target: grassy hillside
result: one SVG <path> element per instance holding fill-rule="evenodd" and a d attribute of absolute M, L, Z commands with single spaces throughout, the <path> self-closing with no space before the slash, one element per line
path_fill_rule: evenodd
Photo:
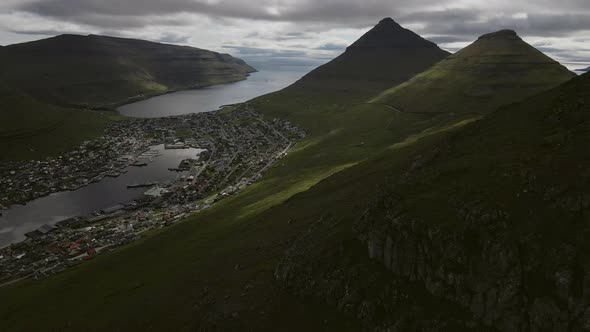
<path fill-rule="evenodd" d="M 95 260 L 49 279 L 36 282 L 28 281 L 0 289 L 0 324 L 8 331 L 47 330 L 269 330 L 298 331 L 303 330 L 359 330 L 365 322 L 361 317 L 372 317 L 373 303 L 359 306 L 357 301 L 365 296 L 364 290 L 340 288 L 346 283 L 332 283 L 333 288 L 323 291 L 326 270 L 334 278 L 349 270 L 371 285 L 379 286 L 389 277 L 378 263 L 366 260 L 366 245 L 357 241 L 353 225 L 391 176 L 397 176 L 423 152 L 428 152 L 450 133 L 461 129 L 480 117 L 471 115 L 399 113 L 381 105 L 363 103 L 379 91 L 363 91 L 347 94 L 334 85 L 315 83 L 323 89 L 305 95 L 300 83 L 277 93 L 255 99 L 251 103 L 268 117 L 281 116 L 290 118 L 307 129 L 311 135 L 301 142 L 260 181 L 243 192 L 184 222 L 109 255 L 100 256 Z M 419 288 L 389 286 L 382 288 L 366 287 L 376 299 L 396 292 L 399 296 L 398 316 L 403 308 L 415 308 L 415 321 L 436 322 L 454 315 L 468 315 L 468 311 L 454 302 L 436 298 Z M 294 264 L 292 269 L 315 285 L 311 289 L 322 298 L 314 298 L 302 287 L 295 290 L 280 276 L 287 248 L 292 255 L 306 257 L 312 270 L 301 271 Z M 344 255 L 351 268 L 329 257 Z M 356 82 L 359 86 L 372 81 L 374 77 L 368 75 Z M 433 299 L 430 308 L 419 301 L 424 298 Z M 337 220 L 334 225 L 324 220 Z M 340 280 L 352 279 L 345 275 Z M 324 279 L 314 279 L 318 274 Z"/>
<path fill-rule="evenodd" d="M 586 236 L 590 230 L 588 219 L 590 208 L 590 152 L 586 147 L 590 133 L 590 75 L 586 74 L 545 93 L 501 109 L 487 117 L 431 144 L 424 142 L 410 154 L 384 154 L 381 163 L 390 167 L 382 169 L 379 177 L 386 180 L 375 193 L 376 198 L 359 216 L 354 225 L 338 224 L 349 231 L 348 235 L 334 238 L 335 226 L 321 240 L 315 237 L 315 252 L 288 262 L 284 268 L 293 277 L 284 280 L 299 291 L 312 288 L 315 294 L 333 303 L 345 300 L 340 296 L 344 290 L 357 295 L 350 303 L 349 313 L 370 326 L 398 326 L 411 310 L 399 313 L 400 293 L 383 291 L 393 285 L 406 283 L 421 291 L 424 298 L 418 298 L 417 308 L 428 308 L 433 298 L 449 302 L 459 308 L 456 316 L 436 317 L 428 326 L 458 330 L 457 326 L 449 327 L 457 317 L 463 317 L 461 329 L 490 330 L 536 330 L 540 331 L 583 330 L 588 328 L 590 298 L 587 291 L 590 261 Z M 331 178 L 335 185 L 349 183 L 354 174 L 374 174 L 377 163 L 367 163 Z M 448 305 L 431 307 L 423 316 L 435 317 Z M 320 249 L 330 253 L 331 266 L 327 267 L 325 256 L 316 255 Z M 371 304 L 372 313 L 362 316 L 365 300 Z M 369 256 L 381 269 L 367 270 Z M 350 263 L 356 252 L 366 259 Z M 364 268 L 364 274 L 349 273 Z M 335 240 L 330 245 L 324 245 L 330 237 Z M 356 239 L 360 239 L 362 244 L 350 245 Z"/>
<path fill-rule="evenodd" d="M 186 222 L 124 249 L 113 255 L 108 255 L 51 279 L 35 282 L 26 282 L 13 287 L 0 289 L 0 316 L 6 330 L 23 330 L 45 328 L 75 329 L 92 327 L 97 330 L 118 328 L 130 330 L 192 329 L 215 324 L 257 327 L 279 326 L 286 330 L 296 330 L 321 326 L 344 328 L 354 326 L 325 308 L 319 307 L 316 315 L 309 315 L 308 302 L 295 299 L 275 286 L 273 271 L 293 237 L 306 228 L 319 212 L 318 203 L 334 200 L 337 196 L 327 196 L 308 207 L 300 206 L 294 210 L 284 203 L 340 170 L 350 167 L 380 152 L 384 148 L 440 123 L 452 123 L 460 120 L 446 116 L 435 119 L 430 116 L 397 114 L 383 107 L 360 104 L 379 91 L 360 91 L 355 94 L 332 93 L 334 87 L 326 83 L 320 91 L 305 96 L 297 86 L 252 101 L 253 105 L 269 117 L 288 116 L 307 128 L 310 135 L 265 176 L 264 180 L 250 187 L 241 195 L 229 199 L 205 213 L 197 215 Z M 40 320 L 23 320 L 21 316 L 30 310 L 35 310 Z M 84 306 L 76 305 L 81 296 L 91 300 Z M 374 78 L 368 75 L 356 83 L 371 82 Z M 60 297 L 50 296 L 59 291 Z M 350 209 L 342 209 L 343 213 L 349 213 Z"/>
<path fill-rule="evenodd" d="M 514 31 L 504 30 L 482 36 L 474 43 L 447 58 L 428 70 L 401 85 L 389 89 L 371 102 L 386 104 L 403 111 L 420 112 L 463 112 L 484 113 L 494 110 L 498 107 L 549 89 L 574 77 L 573 73 L 519 38 Z"/>
<path fill-rule="evenodd" d="M 9 149 L 1 158 L 19 158 L 40 157 L 60 151 L 100 131 L 114 114 L 90 112 L 84 110 L 91 109 L 109 110 L 123 103 L 170 91 L 241 80 L 245 79 L 254 69 L 242 61 L 227 55 L 189 47 L 160 44 L 146 41 L 98 36 L 61 35 L 57 37 L 26 43 L 6 46 L 0 49 L 0 102 L 3 106 L 0 112 L 0 146 Z"/>
<path fill-rule="evenodd" d="M 116 112 L 107 112 L 84 110 L 68 107 L 62 107 L 41 102 L 21 93 L 14 93 L 0 97 L 0 148 L 3 152 L 0 156 L 0 160 L 37 159 L 63 152 L 84 140 L 101 134 L 104 127 L 108 124 L 120 118 Z"/>
<path fill-rule="evenodd" d="M 0 50 L 0 81 L 10 84 L 11 88 L 29 95 L 37 99 L 58 104 L 87 105 L 91 107 L 110 106 L 137 96 L 245 79 L 254 69 L 242 61 L 227 55 L 190 47 L 168 45 L 145 41 L 92 35 L 87 36 L 69 35 L 63 35 L 29 43 L 10 45 Z"/>

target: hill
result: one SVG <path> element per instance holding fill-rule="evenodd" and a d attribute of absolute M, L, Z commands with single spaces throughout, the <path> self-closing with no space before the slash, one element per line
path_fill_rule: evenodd
<path fill-rule="evenodd" d="M 501 109 L 476 122 L 437 138 L 423 140 L 337 174 L 307 193 L 310 200 L 337 188 L 358 199 L 367 193 L 354 194 L 374 179 L 381 179 L 368 204 L 360 208 L 354 221 L 326 205 L 326 216 L 294 244 L 275 273 L 292 292 L 338 305 L 345 312 L 363 322 L 366 330 L 397 327 L 403 330 L 489 330 L 516 331 L 529 330 L 548 331 L 585 330 L 590 322 L 588 284 L 590 257 L 585 236 L 590 230 L 587 217 L 590 210 L 590 153 L 586 147 L 590 134 L 590 74 L 584 74 L 554 89 Z"/>
<path fill-rule="evenodd" d="M 324 135 L 334 128 L 333 115 L 352 105 L 366 103 L 367 100 L 383 90 L 402 83 L 447 57 L 450 53 L 441 49 L 435 44 L 404 28 L 390 18 L 385 18 L 348 47 L 345 52 L 331 61 L 315 69 L 290 86 L 280 91 L 254 99 L 253 103 L 268 116 L 286 117 L 302 125 L 313 134 Z"/>
<path fill-rule="evenodd" d="M 6 46 L 0 53 L 1 82 L 10 82 L 11 88 L 43 101 L 59 104 L 87 105 L 91 107 L 112 106 L 138 96 L 196 87 L 245 79 L 249 73 L 255 70 L 244 62 L 228 55 L 190 47 L 162 44 L 148 41 L 92 35 L 87 36 L 69 35 L 62 35 L 52 38 L 26 43 Z"/>
<path fill-rule="evenodd" d="M 86 109 L 109 110 L 121 104 L 170 91 L 241 80 L 255 70 L 242 61 L 227 55 L 190 47 L 161 44 L 147 41 L 91 35 L 87 36 L 62 35 L 57 37 L 31 42 L 6 46 L 0 49 L 0 103 L 2 107 L 0 114 L 0 146 L 12 146 L 9 154 L 19 155 L 19 151 L 33 149 L 46 152 L 56 151 L 67 146 L 64 142 L 75 143 L 92 132 L 99 132 L 102 125 L 110 120 L 114 114 L 100 114 L 96 112 L 82 112 Z"/>
<path fill-rule="evenodd" d="M 388 222 L 380 222 L 379 197 L 392 197 L 397 178 L 419 180 L 413 173 L 428 165 L 432 153 L 453 134 L 481 117 L 468 114 L 403 113 L 363 101 L 380 92 L 360 89 L 347 94 L 336 85 L 318 84 L 318 89 L 304 95 L 300 83 L 281 91 L 255 99 L 248 105 L 265 114 L 265 118 L 288 117 L 308 131 L 308 137 L 297 145 L 257 183 L 177 225 L 163 230 L 112 254 L 102 255 L 92 261 L 45 280 L 24 282 L 0 289 L 0 320 L 7 330 L 78 330 L 91 328 L 95 330 L 264 330 L 299 331 L 303 330 L 358 331 L 377 326 L 386 331 L 389 323 L 396 324 L 389 330 L 460 330 L 466 320 L 474 324 L 470 311 L 457 301 L 433 294 L 413 277 L 408 281 L 389 272 L 378 259 L 369 260 L 367 256 L 369 226 L 359 220 L 374 220 L 377 225 L 396 225 L 395 214 L 385 214 Z M 418 211 L 435 217 L 440 208 L 426 204 L 415 207 L 424 196 L 428 197 L 427 183 L 419 183 L 421 196 L 415 196 L 409 181 L 401 195 L 417 204 L 409 206 L 408 213 Z M 432 172 L 443 180 L 463 173 L 463 168 L 441 169 Z M 441 201 L 451 196 L 436 186 L 436 195 Z M 411 235 L 413 224 L 407 223 L 399 236 Z M 374 78 L 368 75 L 357 82 L 360 87 Z M 475 190 L 472 179 L 461 184 Z M 380 228 L 371 226 L 373 233 L 379 234 Z M 442 249 L 450 255 L 456 252 L 448 248 Z M 428 233 L 436 237 L 438 228 Z M 413 261 L 410 253 L 403 261 Z M 489 168 L 495 163 L 486 159 Z M 447 272 L 456 272 L 451 265 Z"/>
<path fill-rule="evenodd" d="M 357 95 L 363 92 L 381 90 L 403 82 L 426 69 L 451 54 L 441 49 L 437 45 L 402 27 L 391 18 L 385 18 L 354 43 L 347 48 L 345 52 L 333 60 L 309 73 L 291 87 L 290 90 L 301 89 L 300 93 L 313 93 L 317 90 L 343 94 L 350 93 Z"/>
<path fill-rule="evenodd" d="M 389 89 L 371 102 L 385 104 L 402 111 L 421 112 L 463 112 L 484 113 L 494 110 L 499 107 L 549 89 L 572 78 L 576 75 L 522 40 L 513 30 L 504 30 L 481 36 L 477 41 L 442 61 L 433 67 L 401 85 Z"/>
<path fill-rule="evenodd" d="M 399 114 L 383 108 L 361 103 L 382 90 L 362 90 L 358 93 L 342 93 L 332 84 L 319 84 L 317 90 L 303 94 L 297 84 L 276 93 L 257 98 L 248 104 L 269 118 L 288 117 L 307 130 L 309 135 L 259 181 L 237 196 L 231 197 L 182 223 L 146 238 L 113 254 L 104 255 L 91 262 L 40 282 L 28 281 L 0 289 L 0 319 L 7 330 L 73 330 L 90 326 L 97 330 L 121 329 L 128 330 L 176 330 L 183 329 L 205 330 L 215 325 L 219 330 L 268 329 L 293 330 L 327 328 L 342 330 L 350 323 L 333 310 L 284 292 L 274 280 L 274 268 L 293 239 L 324 213 L 322 207 L 338 203 L 341 215 L 354 215 L 357 203 L 348 200 L 349 190 L 315 197 L 311 204 L 293 206 L 289 202 L 332 175 L 357 164 L 381 152 L 388 147 L 428 128 L 460 120 L 456 118 Z M 370 193 L 376 183 L 372 180 L 355 193 Z M 373 71 L 358 80 L 359 86 L 374 79 L 370 74 L 382 75 Z M 403 63 L 389 62 L 401 71 L 406 71 Z M 39 320 L 22 319 L 32 311 Z M 342 67 L 342 73 L 355 72 L 350 68 Z M 86 306 L 76 305 L 84 297 Z"/>

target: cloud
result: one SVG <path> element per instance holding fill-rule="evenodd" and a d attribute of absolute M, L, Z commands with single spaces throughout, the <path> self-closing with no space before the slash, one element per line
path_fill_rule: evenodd
<path fill-rule="evenodd" d="M 235 45 L 223 45 L 222 48 L 231 49 L 235 51 L 238 51 L 240 55 L 249 56 L 255 56 L 278 57 L 304 57 L 308 55 L 305 51 L 297 50 L 281 50 L 250 47 Z"/>
<path fill-rule="evenodd" d="M 479 35 L 504 28 L 514 29 L 527 40 L 543 39 L 549 42 L 554 54 L 564 60 L 585 58 L 586 52 L 579 51 L 588 40 L 585 36 L 590 32 L 590 0 L 584 0 L 405 0 L 165 0 L 1 0 L 0 5 L 0 37 L 7 36 L 0 43 L 30 36 L 49 36 L 61 33 L 110 33 L 122 36 L 179 44 L 187 44 L 208 49 L 225 49 L 227 44 L 244 49 L 232 48 L 238 54 L 265 54 L 275 58 L 295 58 L 298 51 L 308 57 L 323 58 L 337 54 L 383 17 L 392 16 L 396 21 L 448 49 L 457 49 L 476 39 Z"/>
<path fill-rule="evenodd" d="M 158 40 L 159 42 L 173 44 L 187 44 L 191 37 L 187 35 L 181 35 L 174 33 L 168 32 L 164 32 L 160 37 Z"/>

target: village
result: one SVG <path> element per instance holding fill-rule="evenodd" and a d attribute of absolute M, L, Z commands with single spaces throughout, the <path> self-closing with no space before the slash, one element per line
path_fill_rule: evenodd
<path fill-rule="evenodd" d="M 170 183 L 136 184 L 145 188 L 144 194 L 134 200 L 103 209 L 88 216 L 76 216 L 43 226 L 26 234 L 26 240 L 0 249 L 0 285 L 26 278 L 42 278 L 61 271 L 141 238 L 145 232 L 169 226 L 192 214 L 208 208 L 220 200 L 237 193 L 260 178 L 276 161 L 285 156 L 291 145 L 305 137 L 305 132 L 285 120 L 267 120 L 257 113 L 251 105 L 246 104 L 230 109 L 163 118 L 138 118 L 119 121 L 107 129 L 104 135 L 94 140 L 85 142 L 75 149 L 61 156 L 44 160 L 1 164 L 0 169 L 0 202 L 5 207 L 63 190 L 73 190 L 109 176 L 115 177 L 125 172 L 127 167 L 138 167 L 158 156 L 150 152 L 150 146 L 164 144 L 166 149 L 196 148 L 202 151 L 193 158 L 184 160 L 175 168 L 168 170 L 182 175 Z"/>

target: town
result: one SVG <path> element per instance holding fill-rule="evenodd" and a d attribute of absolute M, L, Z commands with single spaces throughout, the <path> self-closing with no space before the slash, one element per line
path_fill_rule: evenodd
<path fill-rule="evenodd" d="M 257 180 L 279 159 L 286 155 L 291 145 L 305 137 L 306 133 L 288 121 L 264 119 L 249 103 L 216 111 L 163 118 L 138 118 L 121 120 L 110 126 L 101 137 L 83 143 L 68 153 L 41 161 L 0 163 L 0 200 L 4 208 L 62 190 L 73 190 L 109 176 L 115 177 L 125 172 L 127 167 L 140 166 L 158 157 L 149 147 L 164 144 L 166 149 L 198 148 L 201 152 L 193 158 L 184 160 L 170 171 L 183 174 L 177 180 L 169 183 L 155 183 L 135 184 L 146 189 L 143 195 L 135 200 L 108 207 L 89 216 L 78 216 L 59 221 L 52 225 L 46 225 L 26 234 L 26 240 L 0 249 L 0 285 L 26 278 L 40 278 L 59 272 L 140 238 L 144 232 L 168 226 L 183 219 L 190 214 L 208 208 L 217 201 L 239 192 Z"/>

